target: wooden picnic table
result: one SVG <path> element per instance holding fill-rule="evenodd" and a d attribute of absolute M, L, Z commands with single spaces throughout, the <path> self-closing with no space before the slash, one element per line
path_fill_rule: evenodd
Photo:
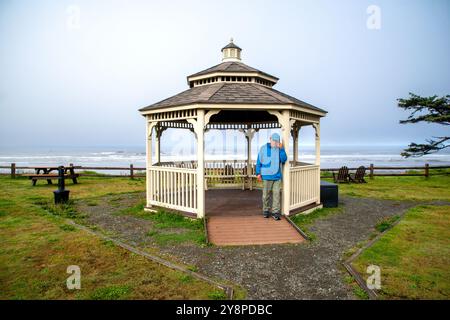
<path fill-rule="evenodd" d="M 52 171 L 58 171 L 59 166 L 37 166 L 33 169 L 35 169 L 35 174 L 26 174 L 32 181 L 32 185 L 35 186 L 37 181 L 41 179 L 46 180 L 48 184 L 52 184 L 52 179 L 58 179 L 59 175 L 58 173 L 52 173 Z M 73 166 L 64 167 L 64 177 L 72 179 L 73 183 L 77 185 L 77 177 L 80 175 L 75 173 Z"/>

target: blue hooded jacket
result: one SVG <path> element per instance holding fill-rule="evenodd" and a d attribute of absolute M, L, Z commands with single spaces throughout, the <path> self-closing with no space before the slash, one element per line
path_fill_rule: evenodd
<path fill-rule="evenodd" d="M 287 155 L 283 147 L 281 149 L 277 147 L 272 148 L 269 143 L 262 146 L 258 154 L 256 165 L 256 175 L 262 174 L 262 180 L 280 180 L 282 177 L 281 168 L 281 164 L 284 164 L 287 160 Z M 278 168 L 273 167 L 277 166 Z"/>

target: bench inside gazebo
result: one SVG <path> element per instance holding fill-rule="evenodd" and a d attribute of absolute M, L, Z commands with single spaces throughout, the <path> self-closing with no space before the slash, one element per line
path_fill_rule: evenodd
<path fill-rule="evenodd" d="M 187 77 L 189 89 L 174 96 L 139 110 L 146 119 L 147 161 L 147 210 L 155 210 L 160 207 L 172 209 L 197 218 L 207 218 L 211 241 L 217 244 L 233 244 L 295 242 L 300 242 L 304 239 L 297 233 L 297 237 L 286 230 L 294 230 L 286 219 L 282 219 L 280 223 L 262 218 L 261 211 L 261 184 L 257 181 L 255 173 L 255 162 L 251 157 L 252 140 L 256 132 L 263 130 L 280 131 L 284 147 L 290 160 L 282 166 L 282 212 L 285 217 L 296 213 L 321 207 L 320 200 L 320 118 L 326 115 L 326 111 L 271 88 L 279 79 L 240 62 L 241 49 L 232 42 L 222 49 L 223 61 L 218 65 Z M 247 142 L 247 160 L 205 160 L 205 135 L 211 129 L 218 130 L 238 130 L 244 134 Z M 195 134 L 197 145 L 196 159 L 191 161 L 161 161 L 161 136 L 164 131 L 171 128 L 184 129 Z M 298 145 L 299 129 L 304 126 L 312 126 L 315 131 L 315 163 L 306 163 L 298 161 Z M 220 229 L 225 237 L 214 239 L 214 231 L 218 234 L 216 229 Z M 238 238 L 243 234 L 251 235 L 247 240 Z M 291 142 L 293 154 L 289 154 Z M 244 220 L 237 222 L 237 217 Z"/>

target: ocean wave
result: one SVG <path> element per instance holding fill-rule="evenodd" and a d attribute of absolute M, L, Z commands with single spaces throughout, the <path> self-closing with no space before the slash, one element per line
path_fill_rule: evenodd
<path fill-rule="evenodd" d="M 0 155 L 0 165 L 5 166 L 9 166 L 12 162 L 19 166 L 28 166 L 64 164 L 72 163 L 76 165 L 87 166 L 121 166 L 125 167 L 133 164 L 137 167 L 145 166 L 145 153 L 139 150 L 127 151 L 97 151 L 93 150 L 88 152 L 79 152 L 75 151 L 67 152 L 60 152 L 49 153 L 39 152 L 27 154 L 16 152 L 9 154 L 4 153 Z M 450 153 L 445 153 L 433 154 L 418 158 L 404 158 L 390 150 L 383 153 L 379 151 L 371 154 L 369 149 L 368 153 L 357 150 L 336 150 L 324 149 L 321 154 L 321 165 L 324 167 L 332 167 L 344 165 L 367 165 L 372 163 L 378 166 L 414 166 L 423 165 L 424 163 L 450 165 Z M 205 160 L 246 160 L 246 156 L 245 152 L 228 152 L 223 153 L 205 153 Z M 188 161 L 196 159 L 196 154 L 172 154 L 166 150 L 161 153 L 161 161 Z M 314 162 L 315 156 L 314 150 L 299 150 L 299 160 L 311 163 Z M 252 160 L 257 159 L 257 154 L 252 153 Z"/>

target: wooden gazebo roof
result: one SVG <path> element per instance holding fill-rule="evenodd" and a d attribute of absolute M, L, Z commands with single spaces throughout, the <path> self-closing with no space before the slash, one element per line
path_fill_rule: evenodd
<path fill-rule="evenodd" d="M 189 89 L 176 95 L 151 105 L 141 109 L 140 112 L 159 108 L 179 106 L 194 104 L 228 104 L 232 103 L 247 104 L 268 104 L 272 105 L 276 104 L 283 105 L 290 104 L 316 111 L 327 112 L 321 109 L 281 92 L 269 87 L 254 83 L 229 83 L 224 82 L 195 87 Z"/>
<path fill-rule="evenodd" d="M 262 71 L 249 66 L 241 62 L 233 61 L 229 61 L 227 62 L 223 62 L 219 64 L 201 71 L 188 76 L 188 84 L 190 79 L 199 76 L 209 74 L 216 72 L 233 73 L 239 72 L 252 73 L 258 73 L 274 79 L 278 81 L 278 78 Z"/>
<path fill-rule="evenodd" d="M 197 105 L 205 104 L 210 105 L 222 105 L 223 109 L 227 109 L 227 105 L 242 105 L 257 108 L 265 105 L 270 106 L 278 105 L 290 108 L 300 107 L 303 112 L 312 113 L 319 117 L 323 116 L 328 112 L 289 95 L 272 88 L 277 82 L 279 78 L 242 63 L 240 57 L 241 49 L 231 40 L 229 44 L 222 49 L 223 56 L 222 63 L 191 75 L 187 77 L 188 84 L 190 88 L 182 92 L 163 100 L 140 109 L 139 111 L 144 114 L 154 112 L 159 109 L 164 109 L 174 107 L 180 107 L 194 105 L 193 108 L 197 108 Z"/>

